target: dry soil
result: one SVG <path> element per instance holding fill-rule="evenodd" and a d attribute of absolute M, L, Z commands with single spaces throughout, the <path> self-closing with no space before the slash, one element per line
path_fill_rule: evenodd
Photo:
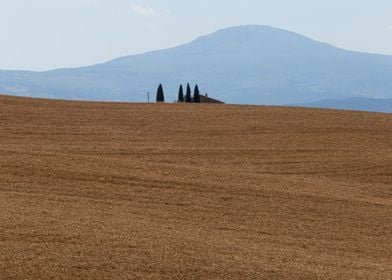
<path fill-rule="evenodd" d="M 392 279 L 392 115 L 388 114 L 275 107 L 187 104 L 133 104 L 54 101 L 0 96 L 0 279 Z"/>

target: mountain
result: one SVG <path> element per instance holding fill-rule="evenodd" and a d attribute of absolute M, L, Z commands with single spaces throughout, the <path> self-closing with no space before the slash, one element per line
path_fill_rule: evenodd
<path fill-rule="evenodd" d="M 324 100 L 311 103 L 307 104 L 298 104 L 303 107 L 322 108 L 328 108 L 348 110 L 357 110 L 364 111 L 379 112 L 392 113 L 392 99 L 377 99 L 367 98 L 353 97 L 348 99 L 338 100 Z"/>
<path fill-rule="evenodd" d="M 225 29 L 199 38 L 189 43 L 174 48 L 119 58 L 108 62 L 87 67 L 40 72 L 22 71 L 0 71 L 0 92 L 17 95 L 69 99 L 127 101 L 145 101 L 148 90 L 154 95 L 158 84 L 163 83 L 167 100 L 175 100 L 179 84 L 189 82 L 193 84 L 197 82 L 203 92 L 208 92 L 211 97 L 217 98 L 229 103 L 272 104 L 308 103 L 328 99 L 341 99 L 353 97 L 378 98 L 392 98 L 392 56 L 369 54 L 343 50 L 324 43 L 321 43 L 295 33 L 265 26 L 242 26 Z"/>

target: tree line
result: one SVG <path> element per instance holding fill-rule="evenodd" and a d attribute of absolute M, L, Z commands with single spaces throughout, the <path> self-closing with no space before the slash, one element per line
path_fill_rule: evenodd
<path fill-rule="evenodd" d="M 177 102 L 180 103 L 200 103 L 201 101 L 199 88 L 197 84 L 195 86 L 193 93 L 193 99 L 192 96 L 192 92 L 190 86 L 188 82 L 186 89 L 186 93 L 184 96 L 184 92 L 182 84 L 180 85 L 179 89 Z M 161 83 L 158 87 L 156 97 L 156 102 L 160 103 L 165 102 L 164 92 L 162 84 Z"/>

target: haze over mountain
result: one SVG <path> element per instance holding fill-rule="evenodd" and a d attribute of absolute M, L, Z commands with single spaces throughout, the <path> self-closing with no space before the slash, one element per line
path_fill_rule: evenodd
<path fill-rule="evenodd" d="M 295 33 L 265 26 L 242 26 L 225 29 L 199 38 L 190 43 L 173 48 L 119 58 L 109 62 L 88 67 L 55 70 L 44 72 L 18 71 L 0 71 L 0 92 L 24 96 L 45 97 L 67 99 L 124 101 L 146 101 L 146 95 L 148 91 L 154 94 L 159 83 L 163 83 L 167 100 L 175 100 L 179 84 L 189 82 L 193 84 L 197 82 L 203 91 L 228 103 L 277 105 L 315 102 L 328 99 L 345 99 L 353 97 L 372 98 L 392 98 L 392 56 L 361 53 L 339 49 L 328 44 L 318 42 Z"/>

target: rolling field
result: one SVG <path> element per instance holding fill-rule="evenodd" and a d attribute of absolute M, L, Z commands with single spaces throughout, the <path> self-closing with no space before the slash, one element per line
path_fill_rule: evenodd
<path fill-rule="evenodd" d="M 42 100 L 0 96 L 0 279 L 339 279 L 392 279 L 392 114 L 385 114 L 292 108 L 215 105 L 91 103 Z"/>

